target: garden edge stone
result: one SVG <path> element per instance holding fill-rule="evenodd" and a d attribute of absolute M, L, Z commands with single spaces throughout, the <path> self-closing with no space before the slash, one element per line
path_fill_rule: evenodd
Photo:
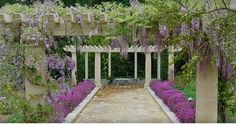
<path fill-rule="evenodd" d="M 100 88 L 97 86 L 90 92 L 92 93 L 88 94 L 84 100 L 70 113 L 66 116 L 63 123 L 73 123 L 74 121 L 86 106 L 94 96 L 96 93 Z"/>
<path fill-rule="evenodd" d="M 176 116 L 175 113 L 172 112 L 167 105 L 165 105 L 161 99 L 157 96 L 155 94 L 149 86 L 146 87 L 146 88 L 149 93 L 156 102 L 160 105 L 162 109 L 168 117 L 173 123 L 180 123 L 180 122 Z"/>

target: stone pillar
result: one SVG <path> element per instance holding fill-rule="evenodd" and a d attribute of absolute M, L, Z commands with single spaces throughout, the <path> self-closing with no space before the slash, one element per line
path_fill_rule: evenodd
<path fill-rule="evenodd" d="M 76 69 L 72 70 L 72 81 L 75 86 L 77 83 L 76 77 L 77 67 L 77 59 L 76 52 L 72 52 L 72 59 L 75 63 L 75 68 Z"/>
<path fill-rule="evenodd" d="M 135 61 L 134 59 L 135 65 L 134 63 L 135 68 L 134 66 L 135 69 L 134 76 L 135 79 L 139 78 L 137 76 L 137 52 L 134 53 L 134 57 Z"/>
<path fill-rule="evenodd" d="M 218 79 L 218 75 L 217 68 L 215 64 L 208 62 L 210 63 L 203 68 L 197 67 L 197 71 L 196 88 L 196 122 L 199 123 L 217 123 L 217 101 L 218 85 L 217 87 Z"/>
<path fill-rule="evenodd" d="M 95 81 L 97 86 L 101 86 L 101 53 L 97 52 L 95 54 Z"/>
<path fill-rule="evenodd" d="M 157 53 L 157 79 L 160 80 L 161 80 L 161 58 L 160 54 L 162 53 Z"/>
<path fill-rule="evenodd" d="M 145 57 L 146 55 L 145 60 L 145 86 L 148 86 L 151 81 L 151 52 L 146 52 L 146 53 Z"/>
<path fill-rule="evenodd" d="M 85 55 L 85 79 L 88 79 L 88 52 L 86 52 Z"/>
<path fill-rule="evenodd" d="M 168 55 L 169 53 L 168 58 L 168 80 L 173 81 L 174 81 L 174 54 L 173 49 L 169 48 L 168 51 Z"/>

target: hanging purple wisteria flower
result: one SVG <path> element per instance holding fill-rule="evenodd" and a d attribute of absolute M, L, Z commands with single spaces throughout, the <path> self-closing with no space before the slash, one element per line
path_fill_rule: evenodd
<path fill-rule="evenodd" d="M 225 79 L 229 80 L 234 76 L 236 72 L 235 73 L 234 66 L 232 64 L 226 63 L 223 65 L 223 75 L 225 78 Z"/>
<path fill-rule="evenodd" d="M 121 47 L 120 46 L 119 41 L 118 42 L 117 38 L 112 38 L 111 41 L 110 46 L 112 49 L 117 48 Z"/>
<path fill-rule="evenodd" d="M 193 31 L 198 31 L 200 28 L 200 21 L 196 19 L 193 19 L 191 22 L 192 27 Z"/>
<path fill-rule="evenodd" d="M 145 46 L 145 45 L 147 41 L 147 33 L 146 28 L 143 27 L 140 31 L 140 46 Z"/>
<path fill-rule="evenodd" d="M 181 26 L 181 34 L 183 35 L 187 35 L 189 33 L 189 29 L 187 24 L 185 23 L 184 22 Z"/>
<path fill-rule="evenodd" d="M 166 25 L 159 25 L 159 31 L 161 36 L 166 37 L 168 34 L 168 29 Z"/>
<path fill-rule="evenodd" d="M 76 23 L 83 24 L 83 16 L 79 15 L 75 17 L 75 19 Z"/>
<path fill-rule="evenodd" d="M 179 25 L 174 29 L 173 33 L 174 31 L 174 34 L 178 35 L 181 34 L 181 25 Z"/>
<path fill-rule="evenodd" d="M 3 56 L 6 52 L 7 51 L 6 46 L 5 44 L 0 44 L 0 56 Z"/>
<path fill-rule="evenodd" d="M 75 63 L 71 58 L 67 56 L 65 61 L 66 69 L 69 70 L 73 70 L 75 67 Z"/>
<path fill-rule="evenodd" d="M 52 69 L 55 70 L 53 69 L 57 70 L 64 69 L 64 63 L 63 59 L 59 58 L 60 57 L 51 56 L 49 58 L 48 56 L 47 62 L 49 70 L 50 69 Z"/>
<path fill-rule="evenodd" d="M 75 68 L 75 63 L 70 57 L 66 56 L 64 59 L 57 56 L 54 56 L 52 55 L 47 58 L 47 62 L 45 63 L 47 63 L 50 76 L 54 79 L 59 83 L 65 83 L 66 79 L 70 78 L 71 71 Z"/>

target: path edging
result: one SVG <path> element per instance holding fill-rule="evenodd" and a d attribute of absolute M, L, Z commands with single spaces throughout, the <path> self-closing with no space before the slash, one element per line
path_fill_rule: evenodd
<path fill-rule="evenodd" d="M 88 94 L 84 100 L 70 113 L 66 116 L 63 123 L 70 123 L 74 122 L 74 121 L 86 106 L 90 101 L 99 89 L 99 87 L 95 87 L 91 92 L 92 93 Z"/>
<path fill-rule="evenodd" d="M 147 89 L 149 93 L 153 98 L 161 107 L 170 120 L 174 123 L 180 123 L 180 122 L 176 116 L 175 113 L 172 112 L 167 105 L 165 105 L 161 99 L 157 96 L 155 94 L 149 86 L 146 86 L 146 90 Z"/>

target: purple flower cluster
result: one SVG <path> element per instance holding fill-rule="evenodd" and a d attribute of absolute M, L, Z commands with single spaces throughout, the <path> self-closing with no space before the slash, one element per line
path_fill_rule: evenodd
<path fill-rule="evenodd" d="M 194 31 L 198 31 L 200 28 L 200 21 L 196 19 L 195 19 L 191 21 L 192 27 L 192 28 Z"/>
<path fill-rule="evenodd" d="M 64 69 L 64 63 L 63 59 L 60 58 L 55 56 L 50 56 L 50 58 L 49 56 L 47 60 L 48 66 L 48 68 L 53 70 L 56 69 L 54 70 L 59 70 Z"/>
<path fill-rule="evenodd" d="M 61 58 L 56 56 L 49 56 L 47 60 L 48 68 L 54 70 L 64 70 L 66 68 L 68 70 L 73 70 L 75 67 L 75 62 L 69 57 L 68 56 L 64 59 Z"/>
<path fill-rule="evenodd" d="M 168 33 L 168 29 L 166 25 L 161 25 L 159 26 L 160 34 L 161 36 L 166 37 Z"/>
<path fill-rule="evenodd" d="M 195 116 L 196 110 L 191 108 L 185 107 L 178 109 L 176 113 L 177 117 L 179 118 L 181 122 L 186 123 L 193 123 L 195 120 Z"/>
<path fill-rule="evenodd" d="M 164 82 L 162 83 L 159 81 L 154 82 L 156 81 L 152 81 L 150 85 L 153 91 L 157 91 L 154 93 L 159 96 L 163 91 L 168 90 L 172 88 L 172 83 L 170 82 Z"/>
<path fill-rule="evenodd" d="M 0 43 L 0 56 L 3 56 L 6 52 L 7 51 L 6 46 L 5 44 Z"/>
<path fill-rule="evenodd" d="M 174 83 L 170 81 L 166 81 L 162 82 L 163 81 L 153 80 L 155 81 L 151 81 L 150 86 L 151 88 L 159 98 L 161 98 L 166 105 L 170 108 L 170 110 L 174 112 L 180 121 L 180 122 L 187 123 L 191 123 L 195 122 L 195 102 L 193 101 L 189 101 L 182 92 L 174 89 Z"/>
<path fill-rule="evenodd" d="M 234 78 L 235 72 L 236 74 L 233 64 L 228 63 L 224 63 L 223 66 L 223 70 L 222 68 L 223 75 L 222 75 L 225 79 L 229 80 L 232 79 L 233 76 Z"/>
<path fill-rule="evenodd" d="M 66 69 L 69 70 L 73 70 L 75 67 L 75 63 L 70 57 L 66 57 L 65 61 Z"/>
<path fill-rule="evenodd" d="M 71 112 L 72 112 L 74 108 L 78 106 L 86 97 L 95 87 L 95 84 L 91 81 L 87 80 L 82 82 L 81 82 L 76 86 L 74 87 L 70 90 L 66 92 L 62 92 L 55 96 L 53 104 L 55 116 L 55 122 L 63 122 L 64 118 Z"/>

